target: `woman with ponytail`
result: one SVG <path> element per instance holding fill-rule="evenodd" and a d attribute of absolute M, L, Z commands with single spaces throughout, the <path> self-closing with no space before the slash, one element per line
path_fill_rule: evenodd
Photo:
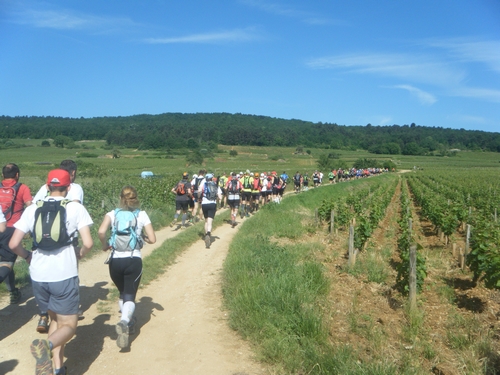
<path fill-rule="evenodd" d="M 119 291 L 119 306 L 121 313 L 121 320 L 116 326 L 118 348 L 125 348 L 129 346 L 129 334 L 134 332 L 135 317 L 134 316 L 136 295 L 142 274 L 142 259 L 141 255 L 142 241 L 152 244 L 156 243 L 156 236 L 150 220 L 146 212 L 141 210 L 136 189 L 131 186 L 126 186 L 121 190 L 119 208 L 107 213 L 98 231 L 98 235 L 101 242 L 103 251 L 112 250 L 107 262 L 109 266 L 110 277 Z M 121 233 L 127 231 L 117 231 L 117 227 L 122 226 L 122 218 L 127 216 L 132 219 L 127 222 L 132 233 L 127 235 L 129 246 L 134 238 L 135 242 L 125 250 L 116 244 L 120 242 L 114 238 L 126 236 Z M 110 228 L 112 234 L 109 242 L 107 233 Z"/>

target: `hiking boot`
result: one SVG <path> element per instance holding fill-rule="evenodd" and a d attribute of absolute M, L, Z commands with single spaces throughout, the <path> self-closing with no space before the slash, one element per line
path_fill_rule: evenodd
<path fill-rule="evenodd" d="M 207 249 L 210 248 L 211 242 L 211 236 L 208 234 L 206 234 L 205 237 L 205 244 Z"/>
<path fill-rule="evenodd" d="M 116 333 L 118 334 L 117 341 L 117 346 L 120 348 L 127 348 L 129 345 L 129 327 L 127 322 L 123 320 L 121 320 L 116 326 Z"/>
<path fill-rule="evenodd" d="M 233 229 L 236 225 L 236 224 L 235 220 L 232 220 L 231 226 Z"/>
<path fill-rule="evenodd" d="M 36 360 L 36 366 L 35 375 L 53 375 L 53 369 L 51 356 L 51 352 L 48 340 L 42 339 L 35 339 L 32 343 L 30 347 L 32 354 Z"/>
<path fill-rule="evenodd" d="M 48 333 L 49 322 L 47 321 L 49 320 L 47 315 L 40 315 L 40 316 L 36 330 L 37 332 L 42 333 Z"/>
<path fill-rule="evenodd" d="M 10 304 L 18 304 L 22 296 L 21 291 L 17 288 L 10 292 Z"/>

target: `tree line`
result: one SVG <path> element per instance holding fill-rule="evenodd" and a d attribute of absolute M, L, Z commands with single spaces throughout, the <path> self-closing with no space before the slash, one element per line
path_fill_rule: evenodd
<path fill-rule="evenodd" d="M 423 126 L 413 123 L 409 125 L 374 126 L 370 124 L 363 126 L 347 126 L 334 123 L 316 123 L 294 119 L 289 120 L 255 115 L 220 113 L 198 113 L 194 114 L 172 113 L 155 115 L 143 115 L 84 118 L 69 118 L 46 116 L 0 116 L 0 138 L 5 140 L 14 138 L 53 139 L 72 141 L 105 139 L 110 147 L 129 147 L 147 149 L 197 149 L 205 148 L 209 149 L 218 144 L 232 145 L 306 147 L 317 147 L 329 149 L 365 149 L 376 154 L 406 154 L 411 155 L 438 154 L 444 155 L 453 149 L 470 150 L 480 150 L 500 152 L 500 133 Z"/>

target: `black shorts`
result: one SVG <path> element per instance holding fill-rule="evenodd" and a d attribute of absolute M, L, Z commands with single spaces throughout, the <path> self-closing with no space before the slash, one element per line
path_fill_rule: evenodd
<path fill-rule="evenodd" d="M 208 204 L 202 204 L 202 211 L 205 219 L 210 218 L 214 219 L 217 208 L 217 204 L 215 203 L 210 203 Z"/>
<path fill-rule="evenodd" d="M 240 199 L 229 199 L 228 198 L 227 203 L 231 209 L 235 209 L 239 208 L 240 204 Z"/>
<path fill-rule="evenodd" d="M 16 228 L 12 227 L 7 227 L 5 231 L 2 233 L 0 233 L 0 261 L 5 262 L 15 262 L 17 258 L 17 255 L 10 250 L 9 246 L 8 246 L 11 238 Z"/>
<path fill-rule="evenodd" d="M 300 187 L 300 181 L 298 181 L 294 180 L 294 184 L 296 187 Z"/>
<path fill-rule="evenodd" d="M 241 200 L 244 201 L 250 201 L 252 196 L 252 194 L 253 193 L 249 192 L 242 191 L 241 194 Z"/>
<path fill-rule="evenodd" d="M 178 210 L 187 211 L 189 207 L 189 200 L 176 200 L 176 210 Z"/>
<path fill-rule="evenodd" d="M 258 200 L 260 198 L 261 194 L 260 192 L 255 192 L 257 193 L 252 193 L 252 197 L 254 200 Z"/>

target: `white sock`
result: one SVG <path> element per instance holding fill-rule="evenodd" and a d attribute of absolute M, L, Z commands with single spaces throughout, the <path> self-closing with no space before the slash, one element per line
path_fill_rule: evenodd
<path fill-rule="evenodd" d="M 128 322 L 126 323 L 130 322 L 133 316 L 135 309 L 135 303 L 131 301 L 128 301 L 123 304 L 123 306 L 121 320 Z"/>
<path fill-rule="evenodd" d="M 121 299 L 119 299 L 119 311 L 122 312 L 123 310 L 123 300 Z"/>

